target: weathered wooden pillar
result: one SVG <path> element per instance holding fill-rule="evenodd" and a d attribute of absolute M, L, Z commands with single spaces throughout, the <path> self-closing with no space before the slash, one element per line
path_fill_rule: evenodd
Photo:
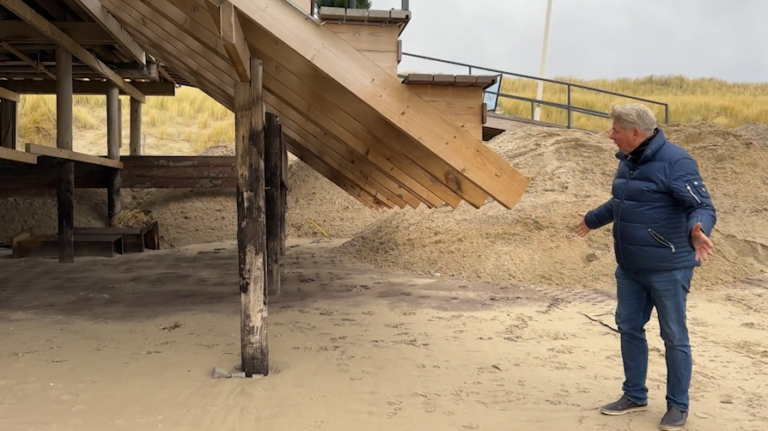
<path fill-rule="evenodd" d="M 142 121 L 142 103 L 135 99 L 131 98 L 130 101 L 130 155 L 143 155 L 144 150 L 142 147 L 141 133 Z"/>
<path fill-rule="evenodd" d="M 262 62 L 257 59 L 250 59 L 250 82 L 235 81 L 236 168 L 237 174 L 237 212 L 238 216 L 237 231 L 241 301 L 241 353 L 242 369 L 248 377 L 269 374 L 267 331 L 268 297 L 266 289 L 265 252 L 266 245 L 265 218 L 265 189 L 264 157 L 265 145 L 264 118 L 265 120 L 262 87 Z"/>
<path fill-rule="evenodd" d="M 110 84 L 107 90 L 107 137 L 108 159 L 119 160 L 120 156 L 120 124 L 121 120 L 120 115 L 120 111 L 119 88 L 114 84 Z M 113 169 L 111 173 L 107 188 L 108 196 L 108 204 L 107 215 L 111 226 L 113 218 L 120 212 L 120 187 L 121 177 L 119 169 Z"/>
<path fill-rule="evenodd" d="M 58 234 L 59 246 L 59 263 L 74 263 L 74 161 L 61 161 L 58 168 L 57 183 Z M 61 47 L 57 47 L 56 52 L 57 130 L 57 149 L 73 150 L 73 90 L 72 55 Z"/>
<path fill-rule="evenodd" d="M 280 123 L 279 127 L 280 131 L 281 163 L 281 185 L 280 189 L 281 193 L 280 218 L 280 248 L 280 255 L 285 257 L 286 251 L 286 244 L 287 236 L 286 232 L 287 228 L 287 220 L 286 216 L 287 212 L 288 170 L 288 162 L 287 149 L 282 131 L 282 126 Z"/>
<path fill-rule="evenodd" d="M 18 129 L 18 102 L 13 100 L 3 99 L 0 102 L 0 147 L 3 147 L 11 149 L 17 149 Z"/>
<path fill-rule="evenodd" d="M 266 236 L 267 248 L 267 286 L 269 295 L 280 295 L 281 291 L 280 275 L 281 269 L 281 224 L 280 210 L 282 203 L 281 179 L 283 166 L 281 141 L 280 136 L 281 131 L 277 116 L 272 113 L 266 113 L 265 132 L 265 153 L 264 157 L 265 173 Z"/>

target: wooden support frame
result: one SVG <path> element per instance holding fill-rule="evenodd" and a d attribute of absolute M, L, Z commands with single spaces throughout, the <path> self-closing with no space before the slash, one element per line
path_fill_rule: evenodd
<path fill-rule="evenodd" d="M 20 163 L 27 164 L 37 164 L 37 157 L 38 156 L 14 149 L 0 147 L 0 160 Z"/>
<path fill-rule="evenodd" d="M 166 52 L 162 54 L 165 62 L 173 62 L 173 67 L 181 72 L 189 72 L 191 81 L 193 76 L 199 75 L 201 79 L 198 86 L 227 107 L 227 93 L 232 91 L 224 84 L 221 91 L 213 90 L 210 85 L 202 81 L 211 69 L 202 69 L 202 66 L 215 62 L 218 68 L 236 79 L 234 72 L 221 46 L 218 31 L 214 32 L 216 22 L 198 9 L 190 8 L 188 4 L 175 2 L 182 10 L 172 8 L 166 3 L 152 4 L 153 14 L 141 4 L 135 4 L 135 9 L 131 10 L 122 3 L 108 1 L 104 3 L 129 26 L 134 26 L 136 37 L 141 38 L 138 19 L 151 23 L 154 19 L 157 25 L 150 29 L 151 39 L 146 39 L 147 47 L 153 44 Z M 201 61 L 187 67 L 178 62 L 184 62 L 183 58 L 192 54 L 189 49 L 200 44 L 199 40 L 207 40 L 206 49 L 213 50 L 217 48 L 222 51 L 217 58 L 202 53 L 192 61 Z M 379 163 L 389 163 L 382 157 L 378 157 L 377 167 L 383 171 L 386 176 L 399 176 L 404 177 L 404 173 L 390 164 L 382 168 Z M 162 41 L 171 37 L 179 37 L 188 45 L 187 49 L 182 45 L 160 47 Z M 214 81 L 222 79 L 222 73 L 212 73 L 208 76 Z M 194 38 L 179 29 L 182 24 L 190 28 L 185 31 L 194 32 Z M 412 193 L 407 188 L 401 191 L 391 190 L 395 195 Z M 173 24 L 169 25 L 161 20 L 174 18 Z M 360 151 L 361 155 L 367 157 L 369 148 Z M 185 13 L 193 17 L 192 22 L 184 19 Z M 377 157 L 375 150 L 371 150 L 371 158 Z M 436 206 L 442 203 L 432 196 L 438 202 L 427 205 Z M 191 23 L 199 25 L 192 31 Z M 397 181 L 409 181 L 400 177 Z M 424 189 L 424 194 L 430 193 Z M 271 95 L 266 93 L 265 98 Z M 173 29 L 174 24 L 178 29 Z"/>
<path fill-rule="evenodd" d="M 103 6 L 99 0 L 73 0 L 79 5 L 107 32 L 114 38 L 121 50 L 123 52 L 141 64 L 146 64 L 146 55 L 143 49 L 139 45 L 123 28 L 117 21 Z"/>
<path fill-rule="evenodd" d="M 42 72 L 51 78 L 55 80 L 57 76 L 47 68 L 40 65 L 25 54 L 14 47 L 8 43 L 4 41 L 0 41 L 0 46 L 7 50 L 24 62 Z"/>
<path fill-rule="evenodd" d="M 26 4 L 23 0 L 0 0 L 0 5 L 8 9 L 37 30 L 55 42 L 57 46 L 65 48 L 69 53 L 75 56 L 101 74 L 131 96 L 144 103 L 146 97 L 133 86 L 124 80 L 92 54 L 56 27 Z M 71 80 L 71 71 L 69 76 Z M 69 69 L 71 70 L 71 62 Z"/>
<path fill-rule="evenodd" d="M 270 113 L 266 113 L 265 130 L 265 149 L 264 158 L 265 180 L 265 204 L 267 273 L 266 281 L 268 294 L 272 296 L 281 294 L 281 222 L 281 216 L 285 204 L 282 200 L 281 188 L 282 182 L 282 147 L 281 130 L 277 115 Z"/>
<path fill-rule="evenodd" d="M 250 71 L 249 64 L 250 54 L 248 46 L 243 34 L 241 26 L 236 12 L 234 7 L 230 1 L 226 0 L 221 2 L 220 9 L 220 29 L 222 42 L 225 50 L 235 70 L 240 81 L 245 82 L 250 80 Z"/>
<path fill-rule="evenodd" d="M 250 82 L 238 82 L 235 87 L 236 154 L 237 184 L 237 205 L 238 219 L 237 230 L 241 301 L 241 350 L 242 370 L 248 378 L 257 375 L 267 376 L 269 371 L 267 331 L 268 297 L 266 289 L 265 252 L 266 241 L 264 214 L 264 150 L 265 146 L 264 123 L 264 107 L 262 95 L 262 65 L 258 59 L 250 59 Z"/>

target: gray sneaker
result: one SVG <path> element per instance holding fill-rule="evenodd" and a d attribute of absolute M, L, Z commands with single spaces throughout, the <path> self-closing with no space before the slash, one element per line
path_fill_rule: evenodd
<path fill-rule="evenodd" d="M 601 408 L 601 413 L 614 416 L 621 415 L 633 412 L 644 411 L 647 409 L 647 405 L 642 405 L 635 402 L 626 397 L 626 395 L 624 395 L 617 401 L 606 405 Z"/>
<path fill-rule="evenodd" d="M 667 410 L 667 412 L 662 419 L 659 428 L 664 431 L 669 431 L 682 430 L 687 420 L 688 414 L 687 412 L 683 412 L 673 407 L 672 407 Z"/>

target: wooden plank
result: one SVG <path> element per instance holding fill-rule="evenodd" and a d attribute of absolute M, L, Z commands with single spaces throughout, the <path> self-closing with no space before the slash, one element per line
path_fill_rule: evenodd
<path fill-rule="evenodd" d="M 346 15 L 346 9 L 337 7 L 324 7 L 326 6 L 320 8 L 319 15 L 320 20 L 344 20 Z"/>
<path fill-rule="evenodd" d="M 119 92 L 117 86 L 111 85 L 106 95 L 107 125 L 107 149 L 108 159 L 119 162 L 120 154 L 120 143 L 121 137 L 120 128 L 121 122 Z M 107 189 L 108 204 L 107 207 L 107 218 L 111 224 L 112 220 L 120 211 L 120 170 L 116 169 L 111 172 Z"/>
<path fill-rule="evenodd" d="M 144 104 L 145 96 L 134 87 L 123 79 L 88 51 L 49 22 L 21 0 L 0 0 L 0 5 L 5 7 L 39 31 L 85 63 L 101 73 L 106 78 L 114 83 L 124 91 Z"/>
<path fill-rule="evenodd" d="M 469 203 L 476 207 L 482 206 L 489 194 L 506 208 L 514 207 L 530 183 L 529 179 L 515 169 L 497 154 L 426 102 L 416 96 L 381 69 L 372 67 L 373 63 L 362 54 L 336 36 L 328 29 L 308 21 L 285 3 L 268 0 L 231 0 L 247 19 L 241 19 L 248 41 L 328 94 L 333 93 L 336 103 L 352 115 L 385 133 L 392 132 L 401 135 L 401 139 L 386 139 L 415 160 L 436 156 L 446 162 L 454 170 L 436 178 L 453 188 Z"/>
<path fill-rule="evenodd" d="M 220 8 L 220 19 L 221 37 L 224 47 L 235 70 L 240 80 L 244 82 L 250 80 L 249 71 L 250 52 L 244 37 L 240 23 L 233 5 L 230 1 L 222 1 Z"/>
<path fill-rule="evenodd" d="M 266 280 L 268 295 L 281 295 L 281 264 L 280 251 L 281 231 L 280 208 L 283 204 L 281 194 L 282 174 L 282 162 L 281 131 L 277 116 L 267 112 L 265 126 L 265 149 L 264 158 L 265 180 L 265 206 L 267 273 Z"/>
<path fill-rule="evenodd" d="M 470 87 L 475 85 L 477 81 L 477 75 L 455 75 L 455 81 L 454 85 L 461 87 Z"/>
<path fill-rule="evenodd" d="M 37 164 L 37 157 L 36 155 L 13 149 L 2 147 L 0 147 L 0 160 L 10 161 L 15 162 L 27 164 Z"/>
<path fill-rule="evenodd" d="M 257 375 L 267 376 L 269 371 L 267 332 L 268 298 L 265 282 L 265 255 L 264 196 L 264 117 L 262 93 L 262 65 L 258 59 L 250 59 L 250 82 L 237 82 L 235 86 L 236 126 L 237 206 L 238 218 L 237 229 L 241 302 L 241 352 L 242 370 L 248 378 Z"/>
<path fill-rule="evenodd" d="M 413 73 L 405 76 L 402 82 L 407 85 L 432 85 L 434 79 L 434 75 L 428 74 Z"/>
<path fill-rule="evenodd" d="M 346 10 L 345 19 L 348 21 L 357 21 L 361 22 L 366 21 L 368 14 L 368 10 L 364 9 L 351 9 L 347 8 Z"/>
<path fill-rule="evenodd" d="M 433 77 L 433 85 L 446 86 L 453 86 L 455 83 L 455 75 L 441 74 L 435 74 Z"/>
<path fill-rule="evenodd" d="M 56 94 L 56 81 L 52 80 L 36 80 L 28 79 L 17 81 L 0 81 L 0 87 L 6 88 L 20 94 Z M 133 86 L 143 94 L 149 96 L 174 96 L 176 88 L 173 82 L 133 82 Z M 73 93 L 79 95 L 104 95 L 110 83 L 105 81 L 80 81 L 76 80 L 72 82 Z M 121 90 L 121 95 L 129 95 Z"/>
<path fill-rule="evenodd" d="M 20 95 L 5 88 L 0 87 L 0 99 L 3 99 L 3 101 L 8 101 L 12 102 L 17 103 L 20 101 Z"/>
<path fill-rule="evenodd" d="M 103 6 L 99 0 L 73 0 L 78 4 L 108 33 L 114 38 L 121 51 L 141 64 L 146 64 L 146 56 L 143 49 L 139 45 L 123 28 L 117 21 Z"/>
<path fill-rule="evenodd" d="M 82 153 L 75 152 L 71 150 L 60 148 L 47 147 L 41 145 L 28 143 L 26 146 L 26 151 L 35 155 L 54 158 L 58 159 L 91 164 L 103 166 L 118 169 L 123 169 L 123 163 L 119 161 L 97 156 L 90 155 Z"/>
<path fill-rule="evenodd" d="M 399 32 L 397 26 L 374 26 L 347 24 L 342 24 L 328 23 L 326 27 L 355 48 L 361 51 L 376 51 L 393 53 L 398 51 L 398 42 Z"/>

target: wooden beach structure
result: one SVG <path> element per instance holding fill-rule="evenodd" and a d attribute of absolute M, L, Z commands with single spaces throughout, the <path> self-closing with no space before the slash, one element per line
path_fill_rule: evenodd
<path fill-rule="evenodd" d="M 269 295 L 279 295 L 280 256 L 284 253 L 287 155 L 289 151 L 369 208 L 457 207 L 464 202 L 477 209 L 493 201 L 508 209 L 515 206 L 529 185 L 528 179 L 482 143 L 488 116 L 482 93 L 498 79 L 497 75 L 410 74 L 401 78 L 397 70 L 402 57 L 401 35 L 412 18 L 409 10 L 366 10 L 334 8 L 315 9 L 312 0 L 9 0 L 0 0 L 0 190 L 56 189 L 58 202 L 58 256 L 60 263 L 74 262 L 76 248 L 99 233 L 74 226 L 74 188 L 103 188 L 109 192 L 104 217 L 111 218 L 120 212 L 121 188 L 230 188 L 236 193 L 241 302 L 242 366 L 247 376 L 268 374 L 267 312 Z M 178 86 L 195 87 L 235 113 L 236 156 L 144 156 L 141 140 L 142 104 L 150 97 L 173 97 Z M 73 140 L 73 98 L 75 94 L 103 95 L 107 102 L 107 138 L 103 157 L 79 153 Z M 56 142 L 18 143 L 18 103 L 25 94 L 56 94 Z M 129 155 L 121 157 L 120 97 L 130 97 L 130 124 Z"/>

